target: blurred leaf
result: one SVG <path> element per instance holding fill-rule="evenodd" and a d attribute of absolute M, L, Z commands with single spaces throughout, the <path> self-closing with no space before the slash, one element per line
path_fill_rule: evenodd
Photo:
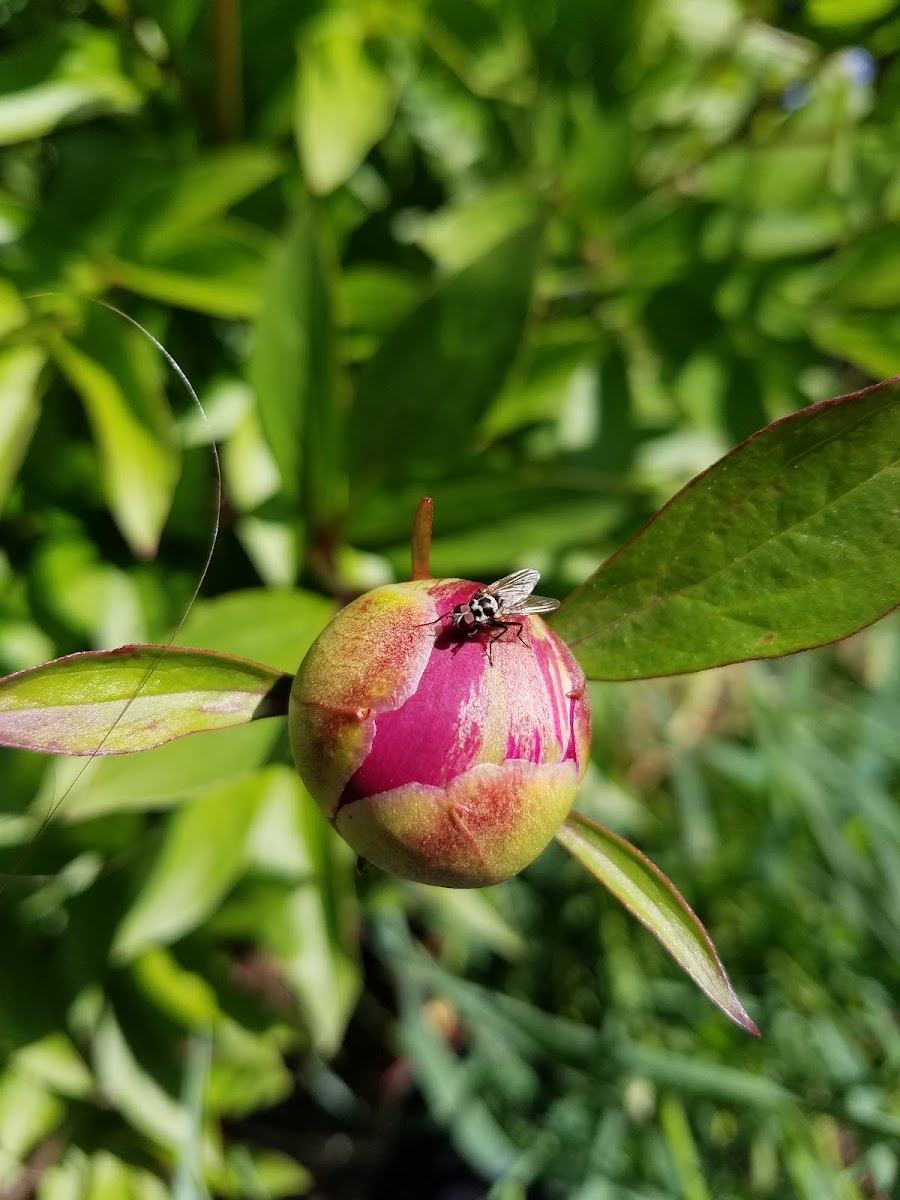
<path fill-rule="evenodd" d="M 173 1200 L 211 1200 L 202 1178 L 201 1134 L 204 1114 L 204 1100 L 208 1084 L 212 1051 L 211 1036 L 208 1029 L 191 1036 L 186 1047 L 182 1100 L 190 1118 L 190 1133 L 179 1148 L 172 1179 L 172 1190 Z"/>
<path fill-rule="evenodd" d="M 225 1166 L 213 1177 L 216 1185 L 224 1195 L 241 1200 L 245 1197 L 264 1197 L 276 1200 L 280 1197 L 290 1198 L 305 1194 L 313 1187 L 313 1177 L 303 1166 L 287 1153 L 270 1149 L 261 1149 L 233 1143 L 226 1148 Z"/>
<path fill-rule="evenodd" d="M 136 553 L 149 557 L 156 552 L 159 536 L 170 507 L 178 474 L 178 453 L 168 434 L 165 411 L 160 412 L 158 382 L 146 356 L 152 349 L 140 333 L 120 321 L 118 330 L 112 324 L 113 314 L 91 315 L 91 320 L 110 340 L 96 346 L 108 360 L 103 362 L 63 339 L 53 341 L 53 354 L 57 364 L 82 399 L 99 453 L 105 495 L 121 532 Z"/>
<path fill-rule="evenodd" d="M 298 54 L 298 78 L 295 113 L 295 129 L 306 180 L 313 194 L 328 194 L 354 173 L 372 146 L 381 138 L 391 123 L 395 104 L 392 85 L 382 68 L 374 62 L 367 39 L 364 9 L 339 7 L 323 12 L 302 28 Z"/>
<path fill-rule="evenodd" d="M 142 257 L 163 251 L 168 240 L 174 239 L 176 246 L 185 228 L 201 225 L 221 216 L 230 208 L 274 179 L 286 168 L 284 157 L 268 147 L 260 145 L 226 147 L 206 154 L 198 160 L 179 165 L 168 178 L 162 170 L 158 186 L 145 192 L 133 222 L 133 234 L 138 237 Z"/>
<path fill-rule="evenodd" d="M 161 810 L 253 771 L 267 760 L 282 732 L 277 721 L 255 721 L 250 724 L 223 729 L 205 734 L 204 738 L 182 738 L 135 755 L 99 757 L 87 763 L 59 757 L 54 763 L 56 770 L 48 778 L 48 787 L 39 794 L 38 800 L 49 807 L 67 787 L 74 787 L 66 799 L 63 817 L 70 822 L 89 820 L 107 813 Z"/>
<path fill-rule="evenodd" d="M 169 1194 L 161 1180 L 151 1173 L 104 1150 L 99 1150 L 90 1157 L 90 1178 L 88 1194 L 91 1200 L 121 1200 L 125 1196 L 130 1200 L 169 1200 Z"/>
<path fill-rule="evenodd" d="M 98 649 L 110 649 L 125 643 L 143 640 L 146 636 L 146 621 L 135 577 L 102 558 L 95 543 L 90 540 L 83 528 L 71 527 L 47 539 L 35 555 L 32 566 L 31 584 L 45 596 L 44 611 L 73 631 L 79 640 L 87 637 L 91 646 Z"/>
<path fill-rule="evenodd" d="M 740 217 L 740 248 L 749 259 L 768 261 L 825 250 L 839 242 L 845 230 L 845 219 L 841 208 L 829 199 L 825 199 L 805 211 L 770 211 Z"/>
<path fill-rule="evenodd" d="M 736 1024 L 754 1034 L 759 1032 L 743 1008 L 728 979 L 708 934 L 669 880 L 638 850 L 616 834 L 577 813 L 572 813 L 557 833 L 556 840 L 590 871 L 658 940 L 709 998 Z"/>
<path fill-rule="evenodd" d="M 3 1131 L 3 1141 L 0 1147 L 0 1188 L 8 1195 L 7 1187 L 20 1176 L 20 1171 L 28 1154 L 59 1125 L 63 1110 L 60 1101 L 38 1081 L 16 1070 L 7 1068 L 0 1076 L 0 1127 Z"/>
<path fill-rule="evenodd" d="M 83 1059 L 67 1035 L 60 1030 L 16 1051 L 13 1057 L 14 1065 L 24 1073 L 40 1081 L 58 1094 L 82 1099 L 90 1097 L 94 1090 L 93 1079 Z"/>
<path fill-rule="evenodd" d="M 510 230 L 519 229 L 538 218 L 538 198 L 534 192 L 515 182 L 503 182 L 482 192 L 467 202 L 445 206 L 424 220 L 416 240 L 428 254 L 438 262 L 444 272 L 460 271 L 488 253 L 494 246 L 508 238 Z"/>
<path fill-rule="evenodd" d="M 203 10 L 204 0 L 145 0 L 141 9 L 158 22 L 167 39 L 177 46 L 185 40 Z"/>
<path fill-rule="evenodd" d="M 108 32 L 94 29 L 83 23 L 61 22 L 55 31 L 7 52 L 0 59 L 0 144 L 9 144 L 40 137 L 65 121 L 92 117 L 100 113 L 128 113 L 141 103 L 141 93 L 132 80 L 122 73 L 117 39 Z"/>
<path fill-rule="evenodd" d="M 441 927 L 444 935 L 461 935 L 465 940 L 486 946 L 496 954 L 510 961 L 520 959 L 527 949 L 525 943 L 514 923 L 506 917 L 497 903 L 497 890 L 457 889 L 441 888 L 411 883 L 410 889 L 416 902 L 432 920 Z"/>
<path fill-rule="evenodd" d="M 200 974 L 183 968 L 170 951 L 159 946 L 153 946 L 139 954 L 131 969 L 132 977 L 144 996 L 148 997 L 165 1013 L 184 1027 L 192 1031 L 213 1026 L 223 1018 L 212 984 Z"/>
<path fill-rule="evenodd" d="M 259 871 L 295 879 L 292 887 L 262 890 L 255 895 L 256 927 L 262 931 L 262 940 L 279 962 L 301 1006 L 314 1047 L 325 1057 L 336 1053 L 357 998 L 361 980 L 357 944 L 358 915 L 355 891 L 355 856 L 324 819 L 292 768 L 272 767 L 266 808 L 254 830 L 248 851 Z"/>
<path fill-rule="evenodd" d="M 167 234 L 165 239 L 153 245 L 141 261 L 118 259 L 103 266 L 108 283 L 167 304 L 225 318 L 248 318 L 254 316 L 258 307 L 266 242 L 249 227 L 223 219 Z"/>
<path fill-rule="evenodd" d="M 227 655 L 161 646 L 127 646 L 114 650 L 76 654 L 0 679 L 0 744 L 55 753 L 83 755 L 128 753 L 148 749 L 188 734 L 237 725 L 272 713 L 266 698 L 285 676 L 275 669 Z"/>
<path fill-rule="evenodd" d="M 810 335 L 814 343 L 826 353 L 854 364 L 871 376 L 888 377 L 900 372 L 900 317 L 896 312 L 885 311 L 845 313 L 830 313 L 826 311 L 810 315 Z"/>
<path fill-rule="evenodd" d="M 414 278 L 407 272 L 382 266 L 347 265 L 335 280 L 336 304 L 341 323 L 341 341 L 342 355 L 345 361 L 365 361 L 373 354 L 384 335 L 406 315 L 416 302 L 420 290 Z"/>
<path fill-rule="evenodd" d="M 808 0 L 807 11 L 810 20 L 821 25 L 840 27 L 857 24 L 878 19 L 890 13 L 895 7 L 894 0 Z"/>
<path fill-rule="evenodd" d="M 93 1038 L 93 1064 L 99 1086 L 108 1103 L 115 1104 L 125 1119 L 138 1131 L 174 1152 L 190 1134 L 189 1115 L 183 1106 L 141 1067 L 112 1010 L 108 1009 L 102 1016 Z"/>
<path fill-rule="evenodd" d="M 746 659 L 776 657 L 842 638 L 882 616 L 900 602 L 900 555 L 896 504 L 900 433 L 900 383 L 892 381 L 802 410 L 765 428 L 687 485 L 649 524 L 566 601 L 553 627 L 567 641 L 590 678 L 629 679 L 698 670 Z"/>
<path fill-rule="evenodd" d="M 284 1061 L 283 1052 L 286 1047 L 284 1037 L 258 1033 L 226 1017 L 218 1019 L 215 1029 L 214 1052 L 206 1101 L 208 1113 L 239 1119 L 258 1107 L 270 1108 L 290 1096 L 294 1083 L 293 1074 Z M 214 1174 L 212 1182 L 219 1189 L 219 1182 Z"/>
<path fill-rule="evenodd" d="M 281 474 L 284 493 L 295 501 L 302 496 L 307 500 L 303 510 L 314 514 L 329 507 L 329 496 L 336 486 L 333 442 L 335 425 L 339 417 L 329 283 L 311 206 L 302 202 L 284 240 L 272 260 L 264 287 L 249 372 L 256 393 L 261 423 Z"/>
<path fill-rule="evenodd" d="M 879 308 L 894 309 L 900 301 L 900 232 L 893 226 L 872 233 L 836 255 L 828 264 L 826 270 L 827 282 L 824 289 L 828 304 L 840 308 Z"/>
<path fill-rule="evenodd" d="M 265 791 L 265 776 L 257 774 L 227 785 L 180 808 L 168 821 L 160 850 L 134 904 L 127 912 L 115 938 L 112 954 L 117 961 L 127 961 L 148 947 L 168 944 L 193 929 L 215 910 L 222 898 L 240 874 L 245 860 L 245 841 Z"/>
<path fill-rule="evenodd" d="M 0 351 L 0 510 L 4 505 L 15 477 L 27 450 L 31 436 L 39 415 L 40 407 L 37 382 L 46 360 L 46 354 L 36 347 L 24 346 Z"/>
<path fill-rule="evenodd" d="M 500 388 L 515 359 L 527 319 L 540 239 L 540 226 L 530 223 L 445 282 L 389 334 L 359 377 L 350 430 L 351 477 L 357 490 L 357 502 L 375 480 L 395 481 L 410 476 L 426 480 L 433 473 L 443 475 L 472 451 L 480 418 Z"/>
<path fill-rule="evenodd" d="M 246 589 L 196 603 L 178 634 L 179 641 L 192 647 L 219 651 L 265 662 L 288 673 L 294 673 L 313 642 L 336 612 L 334 602 L 316 593 L 300 589 L 284 590 Z"/>

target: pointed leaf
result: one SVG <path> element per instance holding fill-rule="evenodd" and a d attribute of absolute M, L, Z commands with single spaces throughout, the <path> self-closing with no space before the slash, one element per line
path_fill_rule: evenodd
<path fill-rule="evenodd" d="M 116 39 L 110 31 L 94 29 L 85 22 L 58 20 L 53 32 L 44 32 L 42 36 L 21 37 L 0 59 L 0 146 L 40 138 L 64 122 L 97 117 L 102 112 L 116 113 L 131 112 L 141 103 L 141 92 L 121 67 Z"/>
<path fill-rule="evenodd" d="M 0 679 L 0 745 L 71 755 L 118 754 L 148 749 L 191 733 L 229 727 L 284 710 L 278 699 L 288 677 L 265 665 L 214 652 L 134 644 L 110 651 L 78 653 Z"/>
<path fill-rule="evenodd" d="M 179 458 L 172 434 L 172 418 L 161 390 L 154 350 L 143 335 L 110 312 L 92 309 L 86 316 L 86 334 L 83 348 L 58 337 L 53 343 L 53 352 L 58 366 L 82 400 L 98 450 L 105 497 L 122 534 L 135 552 L 147 557 L 154 553 L 169 510 L 179 471 Z"/>
<path fill-rule="evenodd" d="M 577 859 L 643 924 L 655 935 L 664 947 L 702 990 L 735 1023 L 754 1034 L 759 1032 L 741 1004 L 730 983 L 711 940 L 696 916 L 665 875 L 632 845 L 616 834 L 577 813 L 572 813 L 557 833 L 556 840 Z"/>
<path fill-rule="evenodd" d="M 0 351 L 0 509 L 5 502 L 11 486 L 27 450 L 31 435 L 38 419 L 40 408 L 37 382 L 46 359 L 42 350 L 32 346 L 19 346 Z"/>
<path fill-rule="evenodd" d="M 446 280 L 387 337 L 360 375 L 349 434 L 354 483 L 361 492 L 379 477 L 428 479 L 446 475 L 454 460 L 466 458 L 475 444 L 480 421 L 489 404 L 495 399 L 516 357 L 528 314 L 540 237 L 540 225 L 534 221 Z"/>
<path fill-rule="evenodd" d="M 265 878 L 295 878 L 294 887 L 263 888 L 248 902 L 256 915 L 250 922 L 264 944 L 277 959 L 302 1008 L 313 1047 L 326 1058 L 338 1051 L 360 989 L 355 856 L 323 819 L 292 767 L 274 766 L 267 771 L 267 805 L 253 829 L 247 849 L 255 873 Z"/>
<path fill-rule="evenodd" d="M 135 901 L 126 914 L 114 940 L 112 955 L 119 962 L 128 961 L 148 947 L 171 943 L 203 922 L 214 911 L 242 871 L 245 863 L 245 840 L 266 794 L 266 773 L 262 772 L 229 783 L 180 808 L 168 821 L 160 850 Z"/>
<path fill-rule="evenodd" d="M 338 416 L 335 373 L 336 365 L 329 285 L 311 206 L 302 203 L 284 240 L 271 262 L 262 294 L 261 307 L 249 372 L 256 393 L 261 424 L 281 475 L 283 488 L 287 496 L 296 500 L 302 495 L 312 496 L 319 488 L 325 494 L 316 498 L 313 507 L 328 503 L 326 497 L 334 486 L 336 472 L 328 469 L 333 461 L 333 428 Z"/>
<path fill-rule="evenodd" d="M 900 601 L 900 378 L 802 410 L 764 428 L 688 484 L 631 540 L 566 601 L 553 623 L 591 679 L 632 679 L 701 670 L 731 662 L 780 656 L 841 639 L 880 618 Z"/>
<path fill-rule="evenodd" d="M 250 318 L 257 312 L 267 240 L 251 227 L 226 218 L 171 232 L 161 243 L 148 247 L 140 260 L 124 256 L 106 265 L 105 274 L 107 283 L 168 304 L 224 318 Z"/>
<path fill-rule="evenodd" d="M 340 8 L 322 14 L 307 26 L 301 38 L 298 55 L 298 83 L 295 119 L 296 134 L 308 185 L 314 194 L 327 194 L 346 180 L 354 173 L 368 152 L 390 126 L 395 104 L 392 83 L 369 54 L 363 15 L 351 8 Z"/>

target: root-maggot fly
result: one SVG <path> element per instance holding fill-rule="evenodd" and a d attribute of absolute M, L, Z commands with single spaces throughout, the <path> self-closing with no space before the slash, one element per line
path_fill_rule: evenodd
<path fill-rule="evenodd" d="M 458 605 L 449 613 L 437 619 L 448 617 L 451 623 L 450 628 L 471 637 L 483 629 L 498 631 L 488 641 L 489 650 L 508 628 L 516 628 L 516 638 L 521 641 L 521 623 L 507 618 L 549 612 L 559 608 L 559 600 L 531 594 L 540 577 L 538 570 L 525 568 L 478 589 L 468 602 Z"/>

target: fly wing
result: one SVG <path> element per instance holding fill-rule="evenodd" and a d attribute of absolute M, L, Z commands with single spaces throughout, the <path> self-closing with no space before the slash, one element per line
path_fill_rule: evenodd
<path fill-rule="evenodd" d="M 512 611 L 512 606 L 522 602 L 530 595 L 540 578 L 540 574 L 536 569 L 526 568 L 502 578 L 489 585 L 485 590 L 497 598 L 502 609 L 506 611 Z"/>
<path fill-rule="evenodd" d="M 512 615 L 528 615 L 553 611 L 560 607 L 561 602 L 553 598 L 536 595 L 528 595 L 517 603 L 503 605 L 503 612 Z"/>

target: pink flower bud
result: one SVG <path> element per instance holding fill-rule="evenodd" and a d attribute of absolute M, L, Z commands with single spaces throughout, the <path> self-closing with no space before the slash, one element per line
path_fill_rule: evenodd
<path fill-rule="evenodd" d="M 584 676 L 567 647 L 538 616 L 515 617 L 521 630 L 486 627 L 469 636 L 450 627 L 449 613 L 472 598 L 479 584 L 452 579 L 416 581 L 377 588 L 344 608 L 318 638 L 301 665 L 292 687 L 289 734 L 296 766 L 311 795 L 352 848 L 375 865 L 414 880 L 453 887 L 481 887 L 517 874 L 542 851 L 567 815 L 586 766 L 590 741 L 590 711 Z"/>

